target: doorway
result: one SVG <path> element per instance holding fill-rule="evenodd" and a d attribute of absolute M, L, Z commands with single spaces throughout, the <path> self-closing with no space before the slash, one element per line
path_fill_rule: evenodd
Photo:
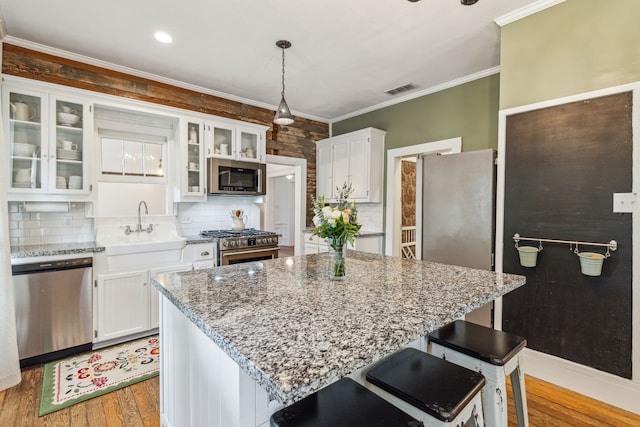
<path fill-rule="evenodd" d="M 402 165 L 402 160 L 429 154 L 452 154 L 461 152 L 462 137 L 449 139 L 394 149 L 387 151 L 387 176 L 385 236 L 385 255 L 401 256 L 402 252 Z M 421 244 L 420 239 L 416 239 L 414 253 L 417 259 L 421 259 Z M 415 203 L 415 218 L 422 218 L 421 203 Z M 422 225 L 419 219 L 416 223 L 415 236 L 422 236 Z M 416 181 L 416 194 L 422 194 L 421 178 Z"/>
<path fill-rule="evenodd" d="M 290 253 L 294 255 L 304 255 L 303 230 L 306 224 L 306 213 L 307 159 L 271 155 L 267 155 L 267 189 L 263 206 L 263 222 L 262 227 L 266 230 L 274 231 L 281 235 L 280 242 L 284 249 L 283 253 Z"/>

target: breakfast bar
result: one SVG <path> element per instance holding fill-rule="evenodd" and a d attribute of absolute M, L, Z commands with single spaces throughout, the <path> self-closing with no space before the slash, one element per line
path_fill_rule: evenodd
<path fill-rule="evenodd" d="M 284 405 L 294 402 L 343 377 L 351 375 L 446 324 L 524 284 L 525 277 L 448 265 L 349 251 L 347 259 L 347 281 L 329 281 L 327 272 L 328 254 L 321 254 L 282 258 L 182 273 L 155 275 L 151 282 L 161 291 L 161 422 L 164 427 L 184 425 L 237 426 L 266 426 L 271 413 Z"/>

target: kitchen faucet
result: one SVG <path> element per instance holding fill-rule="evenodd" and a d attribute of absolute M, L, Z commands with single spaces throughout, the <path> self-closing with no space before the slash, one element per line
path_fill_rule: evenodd
<path fill-rule="evenodd" d="M 138 207 L 138 221 L 136 229 L 138 232 L 142 231 L 141 216 L 141 208 L 144 203 L 145 210 L 145 214 L 148 214 L 148 208 L 146 202 L 143 200 L 141 200 Z"/>
<path fill-rule="evenodd" d="M 144 204 L 145 214 L 148 214 L 148 208 L 146 202 L 143 200 L 141 200 L 138 206 L 138 221 L 135 230 L 131 230 L 131 226 L 127 225 L 124 230 L 127 235 L 133 232 L 140 232 L 145 231 L 150 234 L 153 230 L 153 224 L 149 224 L 145 229 L 142 228 L 141 217 L 141 209 Z"/>

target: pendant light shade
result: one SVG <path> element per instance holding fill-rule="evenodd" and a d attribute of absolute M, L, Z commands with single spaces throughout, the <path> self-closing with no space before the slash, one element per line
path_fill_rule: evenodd
<path fill-rule="evenodd" d="M 281 101 L 275 115 L 273 122 L 279 125 L 288 125 L 293 123 L 294 121 L 293 117 L 285 99 L 285 55 L 284 50 L 292 46 L 290 42 L 285 40 L 281 40 L 275 43 L 277 46 L 282 49 L 282 84 Z"/>

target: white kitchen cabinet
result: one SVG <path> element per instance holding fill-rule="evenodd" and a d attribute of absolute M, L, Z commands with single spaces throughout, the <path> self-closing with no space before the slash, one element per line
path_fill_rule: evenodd
<path fill-rule="evenodd" d="M 332 171 L 333 167 L 332 162 L 333 144 L 325 141 L 318 141 L 316 148 L 316 187 L 317 195 L 319 198 L 322 194 L 327 198 L 331 198 L 333 189 Z"/>
<path fill-rule="evenodd" d="M 99 275 L 95 281 L 97 302 L 95 306 L 96 328 L 95 341 L 105 341 L 142 332 L 149 329 L 150 285 L 148 278 L 148 269 Z"/>
<path fill-rule="evenodd" d="M 317 146 L 317 196 L 324 195 L 327 202 L 337 202 L 338 190 L 344 183 L 351 184 L 353 191 L 349 197 L 350 201 L 378 203 L 382 201 L 384 149 L 384 142 L 385 132 L 374 128 L 369 128 L 318 141 Z"/>
<path fill-rule="evenodd" d="M 186 202 L 193 202 L 206 201 L 206 167 L 204 153 L 205 152 L 204 133 L 205 125 L 203 120 L 185 118 L 181 120 L 181 139 L 180 150 L 179 177 L 180 179 L 178 200 Z"/>
<path fill-rule="evenodd" d="M 154 286 L 150 284 L 149 291 L 150 291 L 149 298 L 149 329 L 158 328 L 159 326 L 159 305 L 160 291 Z M 148 272 L 149 283 L 151 283 L 151 279 L 154 275 L 158 274 L 191 271 L 193 266 L 190 264 L 183 264 L 176 266 L 150 269 Z"/>
<path fill-rule="evenodd" d="M 348 249 L 377 254 L 383 254 L 383 250 L 382 246 L 383 240 L 383 236 L 378 234 L 370 235 L 364 234 L 356 237 L 355 236 L 354 245 L 349 244 L 347 245 Z M 306 231 L 304 234 L 305 255 L 328 252 L 329 250 L 327 240 L 314 235 L 310 232 Z"/>
<path fill-rule="evenodd" d="M 376 235 L 370 236 L 365 234 L 355 238 L 354 249 L 358 251 L 378 254 L 383 255 L 383 235 Z"/>
<path fill-rule="evenodd" d="M 236 123 L 208 122 L 205 124 L 206 152 L 206 156 L 234 160 L 251 162 L 266 163 L 266 126 L 252 125 L 240 122 Z"/>
<path fill-rule="evenodd" d="M 216 249 L 216 243 L 210 242 L 206 243 L 192 244 L 186 246 L 183 250 L 183 261 L 191 265 L 193 270 L 197 270 L 205 268 L 211 268 L 215 266 L 217 262 L 216 259 L 217 254 Z"/>
<path fill-rule="evenodd" d="M 92 105 L 85 99 L 44 91 L 33 90 L 28 87 L 8 85 L 3 86 L 3 122 L 9 125 L 5 127 L 5 139 L 10 144 L 8 170 L 9 174 L 8 200 L 86 201 L 90 192 L 89 171 L 92 148 L 90 141 L 91 130 L 93 126 L 92 115 Z"/>

